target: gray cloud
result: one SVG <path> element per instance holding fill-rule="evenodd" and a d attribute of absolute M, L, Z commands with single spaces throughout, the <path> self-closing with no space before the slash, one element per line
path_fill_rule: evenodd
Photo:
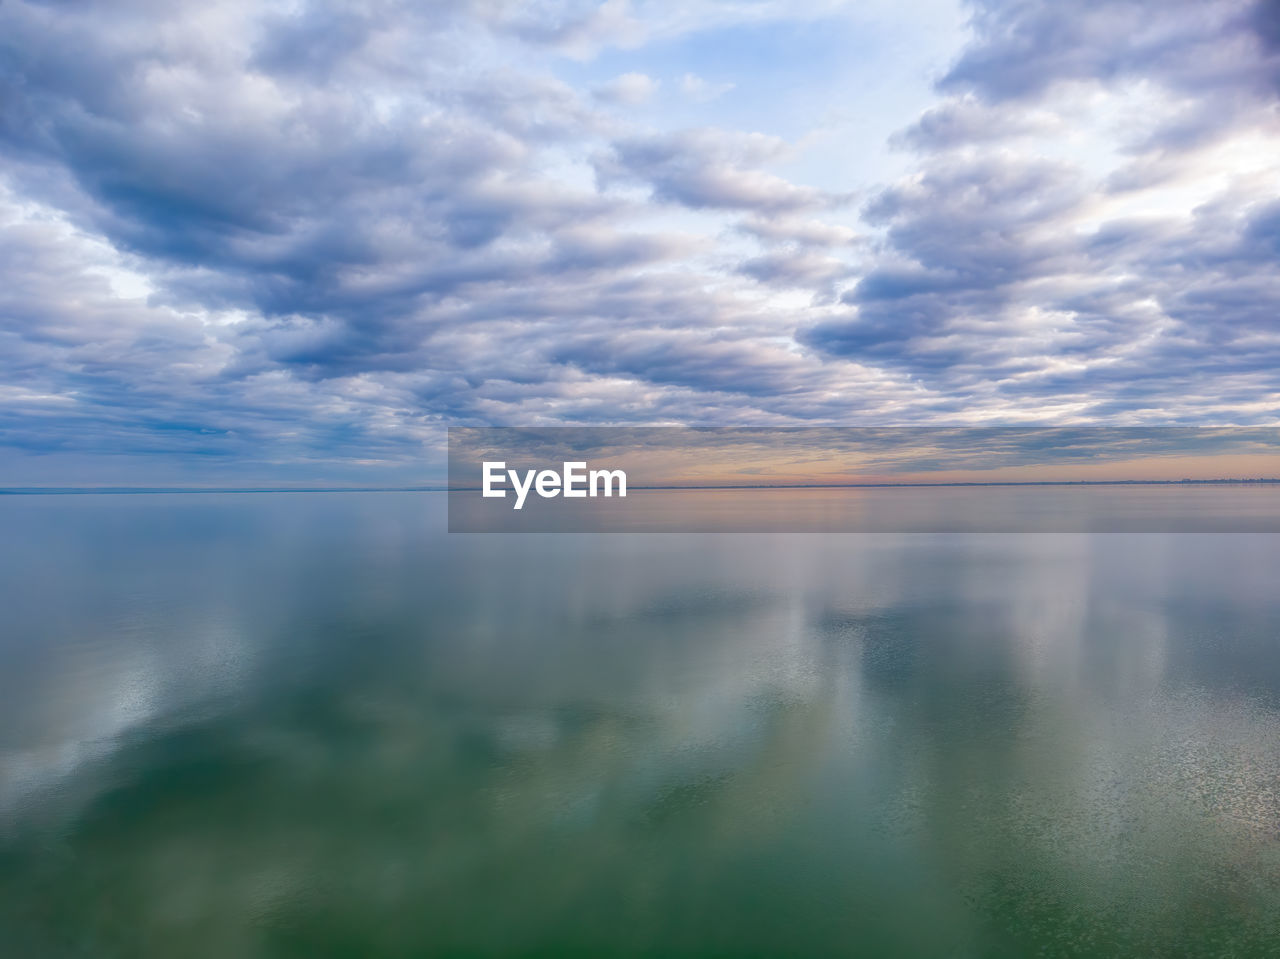
<path fill-rule="evenodd" d="M 1065 132 L 1063 123 L 1051 114 L 1008 110 L 996 104 L 984 102 L 970 95 L 961 95 L 927 111 L 912 125 L 891 139 L 896 145 L 918 150 L 942 150 L 960 146 L 995 142 L 1025 135 L 1060 135 Z"/>
<path fill-rule="evenodd" d="M 633 179 L 650 185 L 655 199 L 699 209 L 737 209 L 772 214 L 791 213 L 830 204 L 834 200 L 811 188 L 800 187 L 762 169 L 762 165 L 784 158 L 789 150 L 786 143 L 775 137 L 711 129 L 694 129 L 674 134 L 626 138 L 615 143 L 612 153 L 597 162 L 597 172 L 603 181 Z"/>
<path fill-rule="evenodd" d="M 1066 81 L 1110 82 L 1129 76 L 1165 83 L 1196 95 L 1211 89 L 1263 88 L 1272 80 L 1275 13 L 1270 0 L 1170 0 L 1155 7 L 1141 0 L 1088 0 L 1068 6 L 1045 0 L 1017 3 L 1006 0 L 984 0 L 975 4 L 974 24 L 979 40 L 965 52 L 941 82 L 942 89 L 970 89 L 993 101 L 1040 96 L 1054 84 Z"/>
<path fill-rule="evenodd" d="M 776 252 L 746 260 L 740 268 L 742 272 L 762 283 L 776 286 L 814 289 L 825 300 L 834 298 L 836 282 L 849 274 L 849 266 L 839 259 L 807 252 Z"/>
<path fill-rule="evenodd" d="M 996 396 L 1088 417 L 1237 417 L 1258 422 L 1277 415 L 1280 399 L 1272 373 L 1278 358 L 1272 299 L 1280 290 L 1274 207 L 1257 205 L 1257 178 L 1277 169 L 1273 158 L 1243 169 L 1207 202 L 1182 200 L 1222 173 L 1209 149 L 1233 136 L 1250 136 L 1271 126 L 1277 101 L 1267 79 L 1274 67 L 1275 43 L 1265 35 L 1275 17 L 1266 5 L 1227 2 L 1160 5 L 1097 1 L 1079 5 L 989 2 L 975 7 L 976 38 L 939 85 L 950 97 L 905 131 L 900 140 L 920 155 L 920 174 L 883 192 L 863 213 L 885 229 L 879 259 L 844 297 L 851 313 L 814 324 L 800 337 L 817 350 L 908 369 L 932 389 L 972 398 Z M 1100 180 L 1077 155 L 1051 161 L 1039 152 L 1085 110 L 1072 84 L 1123 92 L 1130 77 L 1177 105 L 1173 121 L 1153 121 L 1120 132 L 1120 164 Z M 1107 211 L 1107 203 L 1133 195 L 1149 209 L 1139 214 Z"/>
<path fill-rule="evenodd" d="M 626 114 L 644 84 L 615 85 L 625 66 L 588 70 L 592 54 L 787 11 L 708 2 L 674 12 L 617 3 L 305 3 L 284 12 L 245 2 L 62 4 L 10 0 L 0 5 L 0 418 L 6 446 L 37 456 L 134 454 L 229 471 L 295 469 L 360 477 L 357 461 L 414 471 L 444 422 L 842 422 L 854 413 L 896 423 L 968 417 L 1262 419 L 1276 414 L 1279 215 L 1271 199 L 1280 27 L 1274 5 L 1223 0 L 1150 6 L 1113 0 L 1077 4 L 985 2 L 976 6 L 973 39 L 940 82 L 938 102 L 896 137 L 917 168 L 852 210 L 855 184 L 811 184 L 794 172 L 840 162 L 799 142 L 731 124 L 648 128 Z M 1131 88 L 1150 98 L 1095 119 L 1093 105 Z M 1254 134 L 1254 165 L 1223 174 L 1217 148 L 1237 163 Z"/>

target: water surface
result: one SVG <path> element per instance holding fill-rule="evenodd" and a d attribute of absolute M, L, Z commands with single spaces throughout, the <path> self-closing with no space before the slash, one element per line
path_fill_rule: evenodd
<path fill-rule="evenodd" d="M 366 957 L 440 955 L 869 956 L 1276 956 L 1280 943 L 1280 536 L 1208 533 L 447 535 L 441 493 L 0 497 L 0 955 L 25 957 Z"/>

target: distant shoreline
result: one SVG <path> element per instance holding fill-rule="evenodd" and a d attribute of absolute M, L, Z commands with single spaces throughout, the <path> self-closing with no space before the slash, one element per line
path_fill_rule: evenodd
<path fill-rule="evenodd" d="M 632 486 L 631 491 L 741 491 L 764 490 L 936 488 L 1141 486 L 1247 486 L 1280 485 L 1280 478 L 1222 478 L 1218 479 L 1144 480 L 1127 479 L 1107 480 L 985 481 L 864 483 L 759 484 Z M 419 486 L 344 487 L 220 487 L 202 488 L 180 487 L 22 487 L 0 488 L 0 495 L 134 495 L 159 494 L 302 493 L 447 492 L 478 492 L 480 487 Z"/>

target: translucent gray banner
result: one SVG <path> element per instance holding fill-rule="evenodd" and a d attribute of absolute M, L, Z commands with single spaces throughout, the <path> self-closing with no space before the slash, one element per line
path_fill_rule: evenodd
<path fill-rule="evenodd" d="M 449 429 L 449 527 L 451 532 L 1191 532 L 1280 532 L 1280 429 L 1272 427 L 834 428 L 551 427 Z"/>

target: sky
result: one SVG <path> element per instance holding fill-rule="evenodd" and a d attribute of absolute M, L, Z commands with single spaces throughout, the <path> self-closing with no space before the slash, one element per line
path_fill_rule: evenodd
<path fill-rule="evenodd" d="M 287 3 L 133 0 L 105 3 L 0 0 L 0 486 L 404 484 L 441 478 L 447 425 L 1280 425 L 1280 4 L 1273 0 L 866 0 L 773 0 Z"/>
<path fill-rule="evenodd" d="M 453 428 L 448 431 L 448 485 L 451 490 L 479 490 L 490 463 L 496 476 L 548 469 L 561 475 L 567 462 L 580 464 L 576 469 L 622 469 L 631 489 L 672 487 L 954 483 L 1098 482 L 1266 479 L 1280 482 L 1280 448 L 1275 427 L 990 427 L 609 427 Z"/>

